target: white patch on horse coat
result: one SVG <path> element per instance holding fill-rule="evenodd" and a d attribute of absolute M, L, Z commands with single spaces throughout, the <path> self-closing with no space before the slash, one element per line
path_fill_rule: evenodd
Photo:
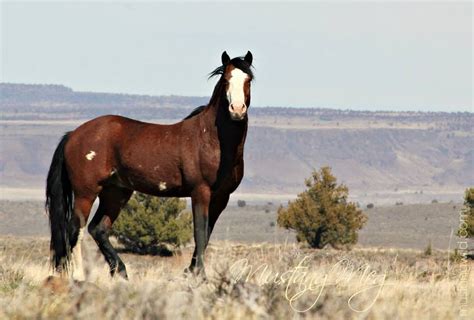
<path fill-rule="evenodd" d="M 229 104 L 240 105 L 245 105 L 244 82 L 249 76 L 241 70 L 236 68 L 231 71 L 231 77 L 229 83 L 228 89 L 226 93 Z"/>
<path fill-rule="evenodd" d="M 72 252 L 73 273 L 72 276 L 74 280 L 83 281 L 85 280 L 84 268 L 83 265 L 81 245 L 83 237 L 83 229 L 85 228 L 80 228 L 77 242 Z"/>
<path fill-rule="evenodd" d="M 163 182 L 163 181 L 159 183 L 159 190 L 162 191 L 166 190 L 167 189 L 166 182 Z"/>
<path fill-rule="evenodd" d="M 92 150 L 85 156 L 87 160 L 91 161 L 96 155 L 96 152 Z"/>

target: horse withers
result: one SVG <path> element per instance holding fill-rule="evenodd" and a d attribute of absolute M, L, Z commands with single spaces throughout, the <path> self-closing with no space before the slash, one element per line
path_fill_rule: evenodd
<path fill-rule="evenodd" d="M 110 267 L 111 276 L 118 273 L 127 279 L 126 267 L 109 241 L 109 232 L 121 209 L 128 201 L 134 190 L 148 194 L 163 197 L 191 197 L 193 214 L 195 247 L 189 270 L 197 274 L 204 273 L 203 256 L 215 223 L 227 204 L 231 193 L 237 188 L 243 178 L 244 168 L 243 154 L 248 124 L 247 110 L 250 104 L 250 89 L 253 76 L 252 67 L 252 55 L 249 51 L 244 57 L 231 58 L 223 51 L 221 65 L 210 73 L 210 77 L 218 76 L 219 80 L 207 105 L 198 108 L 182 121 L 171 125 L 152 124 L 114 115 L 101 116 L 83 124 L 75 130 L 64 135 L 54 153 L 47 179 L 46 204 L 50 219 L 52 264 L 55 270 L 61 273 L 67 273 L 72 255 L 80 262 L 80 239 L 95 199 L 99 197 L 99 206 L 87 229 L 94 239 Z"/>

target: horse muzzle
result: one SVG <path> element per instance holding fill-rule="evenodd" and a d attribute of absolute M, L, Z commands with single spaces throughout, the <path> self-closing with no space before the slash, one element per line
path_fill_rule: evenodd
<path fill-rule="evenodd" d="M 235 121 L 239 121 L 244 120 L 247 113 L 247 106 L 244 104 L 237 105 L 233 104 L 230 104 L 229 107 L 229 111 L 231 119 Z"/>

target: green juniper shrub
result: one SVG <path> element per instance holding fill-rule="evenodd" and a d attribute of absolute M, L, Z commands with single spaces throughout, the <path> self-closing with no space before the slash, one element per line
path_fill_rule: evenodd
<path fill-rule="evenodd" d="M 465 238 L 469 238 L 474 237 L 474 187 L 471 187 L 465 190 L 464 202 L 464 206 L 462 210 L 462 218 L 463 222 L 460 226 L 460 228 L 458 231 L 458 235 Z"/>
<path fill-rule="evenodd" d="M 474 237 L 474 187 L 470 187 L 465 190 L 464 201 L 464 205 L 461 211 L 460 222 L 459 227 L 457 235 L 462 238 L 470 238 Z M 465 253 L 467 258 L 474 259 L 474 249 L 469 247 Z"/>
<path fill-rule="evenodd" d="M 125 248 L 130 251 L 143 254 L 158 253 L 169 253 L 168 248 L 176 249 L 190 241 L 192 234 L 192 213 L 183 210 L 186 208 L 186 201 L 178 198 L 166 198 L 156 197 L 136 192 L 122 210 L 118 218 L 113 225 L 112 233 Z"/>
<path fill-rule="evenodd" d="M 365 223 L 367 219 L 366 215 L 352 202 L 348 202 L 348 187 L 342 184 L 338 185 L 329 167 L 323 167 L 319 171 L 314 171 L 311 178 L 305 181 L 307 189 L 298 195 L 297 199 L 289 202 L 287 208 L 280 207 L 278 211 L 278 217 L 277 221 L 279 226 L 288 229 L 296 230 L 298 242 L 306 242 L 313 248 L 323 248 L 328 244 L 336 248 L 343 246 L 348 247 L 358 241 L 358 231 Z"/>

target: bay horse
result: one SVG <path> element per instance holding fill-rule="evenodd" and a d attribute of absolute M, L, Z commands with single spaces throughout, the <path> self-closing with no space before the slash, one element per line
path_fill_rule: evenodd
<path fill-rule="evenodd" d="M 46 208 L 49 214 L 51 234 L 50 248 L 52 268 L 61 274 L 66 274 L 74 256 L 76 267 L 82 268 L 80 246 L 83 229 L 86 225 L 95 199 L 99 198 L 99 206 L 87 229 L 95 241 L 109 266 L 111 275 L 118 274 L 127 279 L 126 267 L 109 241 L 110 230 L 120 211 L 130 198 L 134 190 L 151 195 L 163 197 L 191 197 L 193 216 L 195 248 L 190 265 L 186 271 L 205 275 L 203 257 L 212 231 L 219 216 L 227 205 L 230 194 L 240 185 L 244 172 L 243 154 L 248 124 L 248 110 L 251 98 L 250 90 L 253 77 L 252 66 L 253 57 L 250 51 L 244 56 L 231 59 L 224 50 L 221 57 L 222 65 L 211 72 L 209 78 L 216 76 L 220 77 L 213 91 L 209 103 L 196 109 L 182 121 L 171 125 L 153 124 L 113 115 L 102 116 L 89 121 L 63 136 L 54 153 L 47 177 L 46 196 Z"/>

